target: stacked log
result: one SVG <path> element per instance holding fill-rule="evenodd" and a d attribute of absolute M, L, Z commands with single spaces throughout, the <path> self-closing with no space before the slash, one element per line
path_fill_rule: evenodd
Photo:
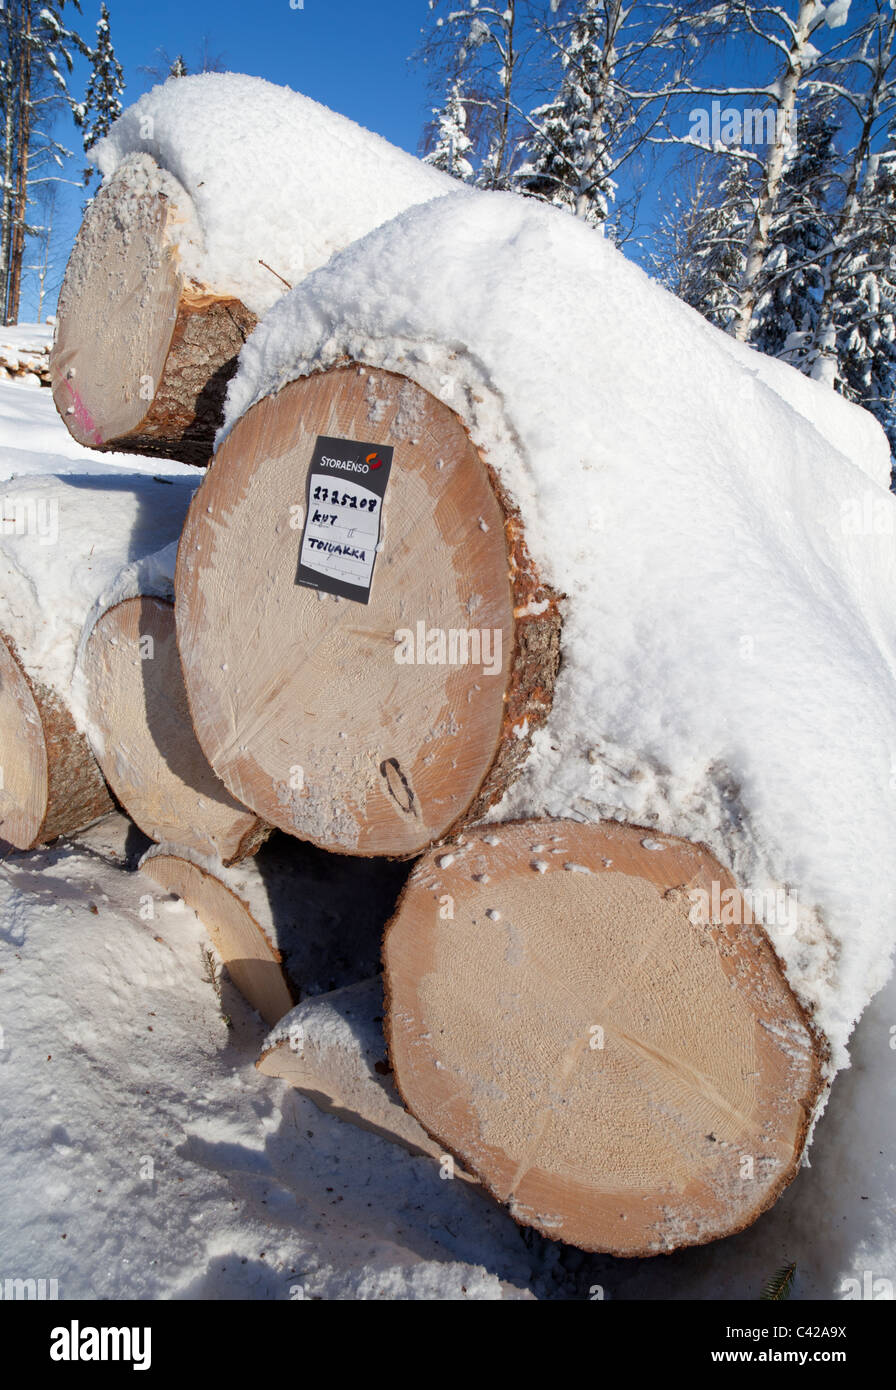
<path fill-rule="evenodd" d="M 519 1222 L 588 1250 L 644 1256 L 713 1240 L 744 1228 L 772 1204 L 795 1175 L 822 1086 L 823 1047 L 789 986 L 764 932 L 754 921 L 730 876 L 704 848 L 628 826 L 536 820 L 483 827 L 419 860 L 387 932 L 384 949 L 389 1054 L 401 1098 L 426 1131 L 484 1183 Z M 715 883 L 738 908 L 731 925 L 713 922 L 697 909 Z"/>
<path fill-rule="evenodd" d="M 11 637 L 0 633 L 0 829 L 0 837 L 18 850 L 28 850 L 83 828 L 112 810 L 113 803 L 83 735 L 79 733 L 60 693 L 29 677 Z"/>
<path fill-rule="evenodd" d="M 294 382 L 250 410 L 226 439 L 191 506 L 179 551 L 175 590 L 178 641 L 194 726 L 204 754 L 233 795 L 272 824 L 334 852 L 412 857 L 459 825 L 478 819 L 503 795 L 549 711 L 559 660 L 560 619 L 557 597 L 541 579 L 528 553 L 521 519 L 452 410 L 398 374 L 350 366 Z M 374 501 L 366 455 L 396 450 L 368 604 L 296 584 L 301 534 L 295 523 L 340 514 L 333 536 L 357 554 L 350 532 L 356 520 L 370 558 L 378 542 L 340 498 Z M 329 488 L 341 501 L 328 503 L 311 459 L 320 436 L 358 442 L 360 488 Z"/>
<path fill-rule="evenodd" d="M 456 181 L 297 93 L 235 73 L 182 78 L 178 90 L 158 87 L 129 108 L 93 152 L 105 181 L 89 207 L 69 262 L 59 300 L 52 374 L 56 407 L 74 437 L 91 448 L 125 450 L 205 466 L 211 459 L 227 388 L 240 350 L 259 317 L 295 284 L 334 254 L 405 208 L 457 190 Z M 288 164 L 271 180 L 266 169 L 273 140 L 290 151 Z M 233 159 L 240 159 L 241 208 L 234 209 Z"/>
<path fill-rule="evenodd" d="M 188 196 L 169 174 L 163 178 L 151 161 L 126 161 L 91 203 L 70 258 L 59 299 L 56 337 L 51 362 L 54 401 L 73 438 L 87 447 L 153 455 L 204 466 L 210 460 L 215 432 L 221 423 L 224 397 L 241 348 L 257 319 L 234 295 L 220 294 L 184 275 L 179 265 L 178 238 L 190 216 Z"/>
<path fill-rule="evenodd" d="M 255 852 L 269 833 L 269 828 L 230 796 L 209 767 L 196 740 L 189 716 L 175 637 L 173 604 L 164 598 L 142 595 L 129 598 L 106 610 L 92 627 L 83 659 L 94 752 L 105 777 L 121 805 L 150 840 L 204 857 L 219 858 L 226 867 Z"/>

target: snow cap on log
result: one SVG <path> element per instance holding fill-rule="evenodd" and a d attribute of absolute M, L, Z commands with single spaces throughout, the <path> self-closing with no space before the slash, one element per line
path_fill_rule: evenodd
<path fill-rule="evenodd" d="M 815 1010 L 839 1066 L 855 1019 L 887 978 L 894 941 L 896 706 L 892 653 L 896 636 L 895 499 L 880 485 L 880 431 L 865 413 L 797 377 L 768 372 L 624 258 L 609 242 L 565 214 L 509 195 L 465 194 L 411 209 L 341 254 L 273 308 L 245 346 L 228 398 L 225 436 L 252 405 L 299 377 L 351 360 L 407 376 L 458 413 L 521 516 L 527 545 L 543 580 L 565 596 L 561 667 L 551 714 L 521 775 L 494 814 L 624 818 L 707 844 L 733 873 L 767 927 L 800 999 Z"/>
<path fill-rule="evenodd" d="M 457 191 L 457 182 L 338 113 L 292 90 L 255 77 L 231 73 L 207 73 L 157 85 L 128 108 L 90 154 L 106 180 L 132 155 L 145 154 L 175 179 L 189 197 L 199 235 L 183 239 L 179 265 L 184 276 L 237 299 L 259 316 L 285 292 L 336 252 L 410 206 Z"/>

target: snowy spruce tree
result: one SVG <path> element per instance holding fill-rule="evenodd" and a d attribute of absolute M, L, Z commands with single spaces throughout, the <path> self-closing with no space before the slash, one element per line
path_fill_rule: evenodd
<path fill-rule="evenodd" d="M 606 5 L 603 0 L 586 0 L 563 38 L 559 54 L 563 75 L 559 92 L 552 101 L 533 111 L 528 159 L 515 171 L 514 183 L 517 190 L 564 208 L 594 226 L 606 221 L 615 187 L 611 171 L 611 144 L 618 115 L 611 50 L 607 41 L 613 12 L 622 6 Z"/>
<path fill-rule="evenodd" d="M 857 199 L 849 251 L 840 261 L 835 291 L 831 298 L 836 388 L 850 399 L 870 410 L 879 420 L 887 434 L 896 460 L 896 130 L 892 131 L 888 147 L 879 155 L 870 157 L 865 181 Z"/>
<path fill-rule="evenodd" d="M 468 182 L 473 178 L 474 168 L 468 156 L 473 152 L 473 144 L 467 132 L 467 115 L 459 81 L 452 83 L 443 107 L 433 111 L 433 148 L 425 157 L 425 162 L 463 182 Z"/>
<path fill-rule="evenodd" d="M 839 157 L 834 144 L 840 123 L 830 96 L 821 95 L 799 114 L 796 142 L 786 158 L 779 192 L 768 227 L 768 249 L 756 282 L 757 296 L 748 341 L 764 353 L 782 358 L 805 372 L 810 366 L 824 284 L 823 261 L 831 242 L 835 212 L 832 200 L 839 180 Z"/>
<path fill-rule="evenodd" d="M 657 237 L 658 249 L 651 257 L 652 269 L 662 283 L 721 330 L 731 330 L 743 268 L 747 234 L 752 221 L 755 202 L 755 172 L 750 160 L 731 160 L 719 178 L 719 160 L 706 155 L 692 166 L 690 180 L 684 196 L 675 193 L 673 209 L 663 217 Z"/>
<path fill-rule="evenodd" d="M 443 109 L 448 110 L 453 89 L 460 83 L 464 92 L 465 130 L 470 143 L 464 158 L 476 160 L 471 182 L 489 189 L 509 188 L 520 130 L 518 90 L 522 61 L 520 34 L 523 7 L 520 0 L 504 0 L 504 4 L 494 5 L 471 0 L 467 5 L 458 5 L 452 0 L 429 0 L 429 9 L 436 15 L 435 24 L 418 57 L 435 70 L 441 89 L 447 93 Z"/>
<path fill-rule="evenodd" d="M 84 148 L 87 153 L 109 130 L 122 111 L 121 99 L 125 87 L 123 72 L 113 50 L 107 6 L 103 3 L 97 27 L 97 40 L 91 55 L 92 68 L 83 104 L 76 112 L 76 119 L 83 129 Z M 89 182 L 94 170 L 92 165 L 85 169 L 85 181 Z"/>

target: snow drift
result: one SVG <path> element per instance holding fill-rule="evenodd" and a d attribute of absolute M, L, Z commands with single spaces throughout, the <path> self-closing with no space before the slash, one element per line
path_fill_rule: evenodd
<path fill-rule="evenodd" d="M 549 723 L 537 735 L 522 775 L 493 817 L 620 818 L 708 844 L 751 894 L 798 994 L 830 1041 L 834 1066 L 846 1064 L 846 1043 L 857 1016 L 888 977 L 894 934 L 894 788 L 896 784 L 896 554 L 896 500 L 883 487 L 882 434 L 861 412 L 739 349 L 626 260 L 607 242 L 563 213 L 508 195 L 464 193 L 411 209 L 335 258 L 274 307 L 246 345 L 229 392 L 223 437 L 251 404 L 295 378 L 349 359 L 408 375 L 459 413 L 525 519 L 527 542 L 545 580 L 566 595 L 562 666 Z"/>

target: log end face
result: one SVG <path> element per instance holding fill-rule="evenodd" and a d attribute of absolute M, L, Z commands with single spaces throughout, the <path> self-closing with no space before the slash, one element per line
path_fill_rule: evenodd
<path fill-rule="evenodd" d="M 181 899 L 196 913 L 212 940 L 236 988 L 269 1025 L 277 1024 L 294 1006 L 295 1001 L 284 971 L 280 954 L 252 912 L 249 902 L 212 873 L 187 859 L 163 849 L 149 852 L 141 864 L 141 871 L 165 890 Z"/>
<path fill-rule="evenodd" d="M 795 1174 L 821 1086 L 820 1047 L 763 934 L 747 916 L 734 928 L 694 922 L 692 893 L 719 883 L 737 893 L 730 878 L 703 848 L 624 826 L 585 826 L 570 822 L 534 822 L 478 828 L 461 844 L 427 854 L 415 870 L 384 943 L 390 1056 L 404 1101 L 422 1125 L 474 1172 L 520 1222 L 589 1250 L 641 1257 L 709 1241 L 744 1228 L 772 1203 Z"/>
<path fill-rule="evenodd" d="M 148 413 L 162 377 L 175 326 L 182 287 L 175 250 L 166 232 L 170 201 L 160 192 L 151 193 L 132 186 L 132 174 L 125 168 L 100 189 L 87 212 L 69 261 L 59 299 L 56 335 L 50 364 L 54 402 L 64 423 L 77 441 L 89 448 L 107 448 L 135 433 Z"/>
<path fill-rule="evenodd" d="M 126 600 L 106 611 L 96 623 L 86 646 L 84 669 L 95 733 L 95 752 L 106 779 L 133 820 L 154 842 L 172 844 L 206 857 L 218 857 L 226 865 L 254 854 L 270 833 L 257 817 L 234 799 L 212 771 L 193 733 L 176 642 L 173 604 L 161 598 L 142 596 Z"/>
<path fill-rule="evenodd" d="M 505 507 L 458 417 L 415 384 L 394 374 L 351 366 L 292 383 L 247 412 L 228 437 L 192 505 L 180 547 L 176 582 L 178 639 L 194 723 L 206 756 L 234 796 L 284 831 L 336 852 L 409 857 L 422 851 L 467 817 L 491 768 L 515 769 L 519 761 L 498 756 L 505 743 L 523 747 L 508 711 L 522 709 L 527 700 L 508 695 L 538 685 L 534 660 L 521 661 L 517 641 L 513 558 L 509 552 Z M 368 603 L 297 583 L 306 509 L 328 516 L 325 494 L 347 492 L 315 474 L 309 496 L 309 472 L 317 440 L 326 438 L 394 449 Z M 557 653 L 546 644 L 541 686 L 547 708 Z M 487 787 L 491 801 L 503 793 L 503 776 Z M 333 534 L 343 538 L 345 515 L 338 513 Z M 247 572 L 246 553 L 260 558 Z"/>

